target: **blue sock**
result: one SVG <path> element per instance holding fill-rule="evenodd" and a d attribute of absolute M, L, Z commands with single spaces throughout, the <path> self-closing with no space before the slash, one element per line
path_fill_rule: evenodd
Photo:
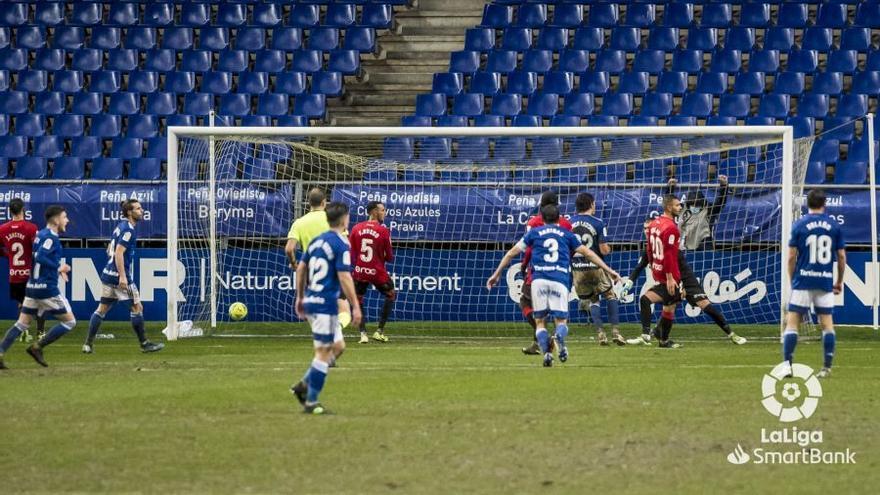
<path fill-rule="evenodd" d="M 103 321 L 104 316 L 97 312 L 94 312 L 91 317 L 89 321 L 88 334 L 86 344 L 91 345 L 94 341 L 98 332 Z"/>
<path fill-rule="evenodd" d="M 597 331 L 603 331 L 603 321 L 601 315 L 601 308 L 600 304 L 592 304 L 590 307 L 590 312 L 593 322 L 596 327 Z"/>
<path fill-rule="evenodd" d="M 616 299 L 612 299 L 607 301 L 607 309 L 609 321 L 613 328 L 617 328 L 620 322 L 619 315 L 619 301 Z"/>
<path fill-rule="evenodd" d="M 305 373 L 302 378 L 301 381 L 303 383 L 307 385 L 308 385 L 309 381 L 310 371 L 311 373 L 311 366 Z"/>
<path fill-rule="evenodd" d="M 318 402 L 318 397 L 324 385 L 329 368 L 328 364 L 315 358 L 313 361 L 309 373 L 307 400 L 308 403 L 314 403 Z"/>
<path fill-rule="evenodd" d="M 786 361 L 791 361 L 797 344 L 798 339 L 798 335 L 796 331 L 792 329 L 787 329 L 783 335 L 783 359 Z"/>
<path fill-rule="evenodd" d="M 38 343 L 39 347 L 42 348 L 47 346 L 59 339 L 75 327 L 76 321 L 72 320 L 68 322 L 60 322 L 50 329 L 47 333 Z"/>
<path fill-rule="evenodd" d="M 549 335 L 546 328 L 540 327 L 536 329 L 535 334 L 540 347 L 543 353 L 549 352 L 549 347 L 550 343 L 549 339 Z"/>
<path fill-rule="evenodd" d="M 8 329 L 4 338 L 0 344 L 0 353 L 5 353 L 20 336 L 28 327 L 16 322 L 13 326 Z"/>
<path fill-rule="evenodd" d="M 824 355 L 824 368 L 831 368 L 836 345 L 836 332 L 832 329 L 829 331 L 823 331 L 822 339 Z"/>
<path fill-rule="evenodd" d="M 136 334 L 139 341 L 142 346 L 147 340 L 145 333 L 144 322 L 144 318 L 142 313 L 134 313 L 130 313 L 130 318 L 133 330 Z"/>
<path fill-rule="evenodd" d="M 557 340 L 560 347 L 565 347 L 565 340 L 568 334 L 568 328 L 566 323 L 556 325 L 555 331 Z"/>

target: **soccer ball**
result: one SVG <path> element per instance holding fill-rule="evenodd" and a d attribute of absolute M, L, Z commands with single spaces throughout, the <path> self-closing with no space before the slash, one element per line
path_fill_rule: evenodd
<path fill-rule="evenodd" d="M 243 320 L 247 316 L 248 312 L 246 305 L 240 302 L 234 302 L 229 308 L 229 315 L 232 320 L 236 321 Z"/>

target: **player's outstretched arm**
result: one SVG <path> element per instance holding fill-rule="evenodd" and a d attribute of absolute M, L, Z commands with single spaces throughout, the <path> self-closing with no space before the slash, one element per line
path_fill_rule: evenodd
<path fill-rule="evenodd" d="M 350 301 L 351 307 L 352 319 L 350 324 L 355 328 L 359 326 L 362 319 L 362 314 L 352 277 L 350 272 L 339 272 L 338 275 L 341 288 L 344 295 Z"/>
<path fill-rule="evenodd" d="M 301 319 L 305 319 L 304 300 L 305 290 L 308 274 L 307 263 L 300 261 L 296 267 L 296 298 L 295 309 L 297 316 Z"/>
<path fill-rule="evenodd" d="M 846 268 L 846 253 L 845 249 L 837 249 L 837 262 L 838 266 L 837 275 L 837 279 L 833 287 L 833 294 L 841 294 L 843 287 L 843 281 Z"/>
<path fill-rule="evenodd" d="M 620 279 L 620 275 L 612 269 L 595 253 L 584 245 L 582 245 L 577 248 L 575 252 L 582 255 L 599 267 L 607 272 L 615 282 Z"/>
<path fill-rule="evenodd" d="M 505 255 L 500 262 L 494 273 L 492 275 L 487 281 L 486 286 L 489 290 L 497 284 L 500 279 L 502 271 L 510 264 L 512 260 L 522 252 L 522 250 L 518 244 L 512 247 Z"/>
<path fill-rule="evenodd" d="M 641 275 L 643 271 L 647 268 L 648 264 L 648 258 L 645 252 L 642 252 L 637 262 L 637 265 L 633 269 L 629 277 L 630 282 L 635 282 Z"/>

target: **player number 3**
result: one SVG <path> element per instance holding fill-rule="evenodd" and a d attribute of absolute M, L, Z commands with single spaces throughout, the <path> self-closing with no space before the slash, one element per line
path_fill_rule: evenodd
<path fill-rule="evenodd" d="M 544 260 L 548 263 L 553 263 L 557 261 L 559 257 L 559 246 L 557 240 L 553 239 L 546 239 L 543 244 L 543 247 L 547 249 L 549 253 L 544 255 Z"/>

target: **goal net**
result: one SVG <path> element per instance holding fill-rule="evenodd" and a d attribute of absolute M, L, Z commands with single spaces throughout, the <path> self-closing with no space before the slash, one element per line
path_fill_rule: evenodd
<path fill-rule="evenodd" d="M 179 322 L 190 322 L 210 335 L 306 335 L 307 330 L 294 316 L 295 282 L 283 250 L 291 223 L 308 210 L 305 199 L 310 188 L 321 187 L 330 199 L 351 206 L 351 227 L 366 219 L 366 203 L 375 200 L 385 203 L 396 256 L 389 266 L 398 294 L 387 331 L 432 334 L 462 331 L 492 335 L 513 331 L 528 335 L 518 304 L 523 278 L 520 264 L 511 265 L 500 285 L 488 292 L 484 283 L 506 250 L 524 234 L 527 219 L 537 213 L 540 195 L 549 189 L 558 193 L 563 214 L 573 215 L 575 195 L 589 191 L 596 199 L 596 216 L 605 221 L 612 252 L 605 260 L 625 277 L 633 269 L 639 255 L 645 218 L 659 210 L 663 193 L 672 192 L 685 201 L 684 221 L 700 223 L 687 243 L 686 257 L 709 296 L 732 324 L 779 324 L 787 284 L 783 261 L 787 251 L 788 226 L 798 214 L 812 138 L 793 140 L 789 127 L 741 127 L 551 128 L 171 128 L 169 134 L 169 198 L 178 198 L 169 208 L 169 290 L 168 317 L 173 339 Z M 365 317 L 372 332 L 382 300 L 372 289 L 365 300 Z M 698 308 L 682 305 L 677 319 L 681 324 L 711 322 Z M 638 303 L 623 301 L 621 321 L 638 322 Z M 227 310 L 234 301 L 247 305 L 246 319 L 232 322 Z M 572 293 L 571 315 L 576 327 L 587 321 Z M 634 296 L 652 286 L 648 272 L 635 281 Z"/>

